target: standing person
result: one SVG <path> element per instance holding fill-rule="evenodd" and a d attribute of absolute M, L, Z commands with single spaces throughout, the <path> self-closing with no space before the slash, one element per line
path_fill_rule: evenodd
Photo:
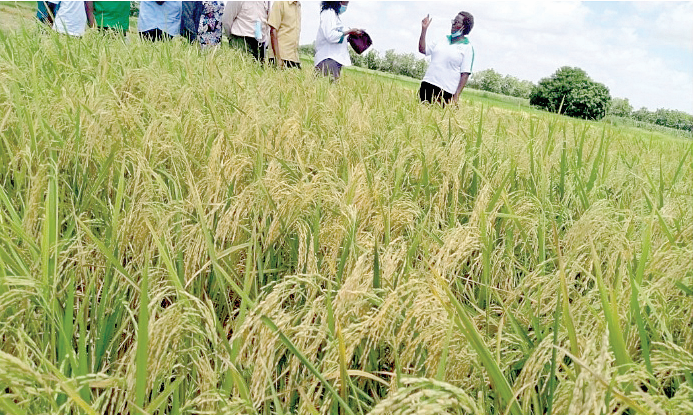
<path fill-rule="evenodd" d="M 53 25 L 54 30 L 59 33 L 67 34 L 71 36 L 80 37 L 85 33 L 87 24 L 87 15 L 84 1 L 60 1 L 58 5 Z"/>
<path fill-rule="evenodd" d="M 339 79 L 341 72 L 341 67 L 351 65 L 351 62 L 347 46 L 347 36 L 361 33 L 361 29 L 345 29 L 340 16 L 346 11 L 349 1 L 323 1 L 321 4 L 320 23 L 315 43 L 315 56 L 314 60 L 317 72 L 325 76 L 330 76 L 334 82 Z"/>
<path fill-rule="evenodd" d="M 203 7 L 201 1 L 182 1 L 181 26 L 180 34 L 191 43 L 197 40 L 198 31 Z"/>
<path fill-rule="evenodd" d="M 164 40 L 169 40 L 180 34 L 182 5 L 182 1 L 141 1 L 138 22 L 138 29 L 141 36 L 146 39 L 151 41 Z"/>
<path fill-rule="evenodd" d="M 37 9 L 36 18 L 41 22 L 49 26 L 52 26 L 54 18 L 57 11 L 57 7 L 59 2 L 55 1 L 37 1 Z"/>
<path fill-rule="evenodd" d="M 275 61 L 278 67 L 301 68 L 298 50 L 300 36 L 301 22 L 301 3 L 298 1 L 275 1 L 272 6 L 269 16 L 268 23 L 270 30 L 271 49 L 270 50 L 270 61 Z"/>
<path fill-rule="evenodd" d="M 447 41 L 429 44 L 426 41 L 426 32 L 432 20 L 428 15 L 422 21 L 422 28 L 419 43 L 419 52 L 431 57 L 431 61 L 421 84 L 419 94 L 422 102 L 440 102 L 444 105 L 451 102 L 457 103 L 460 95 L 471 73 L 474 59 L 474 50 L 467 37 L 474 25 L 474 17 L 469 13 L 464 11 L 457 14 L 452 21 L 451 35 L 447 36 Z"/>
<path fill-rule="evenodd" d="M 229 43 L 232 47 L 243 50 L 249 53 L 259 61 L 264 61 L 267 36 L 267 20 L 269 12 L 269 1 L 227 1 L 223 15 L 223 27 L 229 39 Z"/>
<path fill-rule="evenodd" d="M 89 27 L 98 27 L 98 29 L 105 32 L 112 31 L 125 37 L 129 29 L 130 1 L 86 1 L 87 12 L 87 16 Z"/>
<path fill-rule="evenodd" d="M 224 5 L 222 1 L 183 1 L 182 7 L 181 24 L 181 35 L 185 37 L 190 43 L 198 42 L 202 48 L 216 45 L 221 42 L 222 32 L 222 17 Z"/>

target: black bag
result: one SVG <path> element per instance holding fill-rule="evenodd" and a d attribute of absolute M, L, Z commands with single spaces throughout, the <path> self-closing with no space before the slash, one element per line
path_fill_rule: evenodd
<path fill-rule="evenodd" d="M 365 51 L 372 45 L 372 41 L 369 35 L 364 31 L 358 35 L 351 35 L 348 37 L 348 41 L 351 46 L 357 54 L 361 54 Z"/>

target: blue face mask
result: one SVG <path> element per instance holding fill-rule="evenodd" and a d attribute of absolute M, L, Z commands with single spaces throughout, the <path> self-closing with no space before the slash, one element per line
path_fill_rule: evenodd
<path fill-rule="evenodd" d="M 347 10 L 347 6 L 345 5 L 340 5 L 339 11 L 338 14 L 342 14 Z"/>
<path fill-rule="evenodd" d="M 449 40 L 450 44 L 457 43 L 461 43 L 467 44 L 469 39 L 463 38 L 462 32 L 463 31 L 459 30 L 447 36 L 448 40 Z"/>

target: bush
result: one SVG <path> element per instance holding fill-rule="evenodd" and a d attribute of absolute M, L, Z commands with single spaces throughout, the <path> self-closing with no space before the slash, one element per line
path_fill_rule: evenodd
<path fill-rule="evenodd" d="M 604 117 L 611 101 L 609 90 L 605 85 L 592 81 L 583 69 L 571 67 L 561 67 L 551 77 L 542 79 L 533 89 L 530 95 L 530 104 L 549 111 L 559 113 L 578 118 L 599 120 Z"/>

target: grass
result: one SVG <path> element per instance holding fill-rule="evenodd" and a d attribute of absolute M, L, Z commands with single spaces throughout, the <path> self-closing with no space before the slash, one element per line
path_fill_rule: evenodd
<path fill-rule="evenodd" d="M 494 102 L 465 91 L 458 107 L 421 106 L 412 85 L 361 71 L 347 71 L 337 85 L 315 77 L 309 64 L 301 71 L 259 68 L 251 58 L 225 47 L 204 53 L 179 41 L 151 44 L 133 37 L 128 42 L 90 32 L 80 40 L 26 28 L 0 34 L 0 409 L 5 413 L 238 413 L 268 414 L 543 413 L 689 413 L 693 411 L 693 288 L 693 148 L 689 141 L 601 123 L 586 122 Z"/>

